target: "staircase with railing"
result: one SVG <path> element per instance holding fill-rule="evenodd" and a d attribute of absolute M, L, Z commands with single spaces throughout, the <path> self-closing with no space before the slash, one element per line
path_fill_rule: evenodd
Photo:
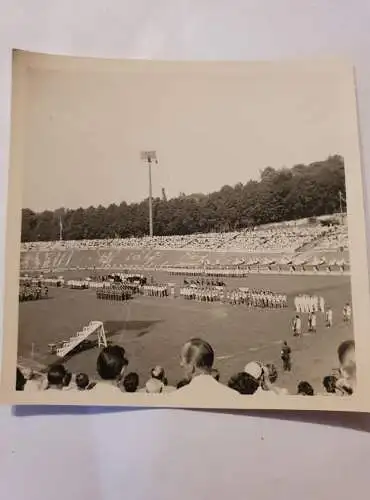
<path fill-rule="evenodd" d="M 88 326 L 85 326 L 82 331 L 77 332 L 76 334 L 70 337 L 70 339 L 62 343 L 61 347 L 59 347 L 56 351 L 57 356 L 62 358 L 64 357 L 73 350 L 90 336 L 95 333 L 99 334 L 98 335 L 98 341 L 99 345 L 107 345 L 104 329 L 103 323 L 100 321 L 91 321 Z"/>

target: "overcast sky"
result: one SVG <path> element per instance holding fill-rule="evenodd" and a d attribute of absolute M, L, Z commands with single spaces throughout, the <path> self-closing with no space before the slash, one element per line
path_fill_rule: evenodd
<path fill-rule="evenodd" d="M 276 168 L 325 159 L 330 154 L 340 154 L 345 131 L 346 109 L 342 104 L 344 88 L 337 67 L 322 63 L 220 65 L 207 63 L 206 70 L 201 64 L 133 63 L 80 64 L 63 59 L 65 64 L 31 64 L 27 74 L 25 163 L 23 206 L 34 210 L 85 207 L 92 205 L 139 201 L 148 196 L 147 170 L 139 158 L 142 149 L 156 149 L 160 163 L 153 167 L 153 194 L 160 196 L 162 186 L 169 197 L 196 192 L 208 193 L 228 184 L 232 185 L 258 177 L 260 169 L 269 166 Z"/>

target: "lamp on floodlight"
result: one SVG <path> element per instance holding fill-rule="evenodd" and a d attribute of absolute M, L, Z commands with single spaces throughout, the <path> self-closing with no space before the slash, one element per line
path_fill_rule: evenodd
<path fill-rule="evenodd" d="M 142 160 L 146 162 L 148 166 L 149 184 L 149 234 L 151 238 L 153 235 L 153 221 L 152 198 L 152 180 L 151 169 L 152 163 L 158 164 L 157 156 L 155 151 L 141 151 L 140 156 Z"/>

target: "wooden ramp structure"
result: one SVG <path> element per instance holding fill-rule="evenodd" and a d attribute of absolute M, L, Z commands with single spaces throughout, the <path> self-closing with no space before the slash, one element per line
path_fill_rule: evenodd
<path fill-rule="evenodd" d="M 57 347 L 56 351 L 56 355 L 61 358 L 63 358 L 80 344 L 93 334 L 97 334 L 98 338 L 98 346 L 100 347 L 104 346 L 105 348 L 107 345 L 107 341 L 104 328 L 103 322 L 99 321 L 91 321 L 88 325 L 83 328 L 83 330 L 78 332 L 74 335 L 68 340 L 62 343 Z"/>

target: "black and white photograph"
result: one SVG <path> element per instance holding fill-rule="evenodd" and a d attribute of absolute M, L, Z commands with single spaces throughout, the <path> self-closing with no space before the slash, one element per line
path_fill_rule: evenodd
<path fill-rule="evenodd" d="M 21 202 L 14 223 L 18 230 L 16 283 L 10 300 L 17 301 L 14 331 L 5 331 L 17 350 L 15 363 L 6 363 L 17 391 L 30 401 L 96 402 L 113 402 L 117 405 L 134 404 L 135 397 L 146 405 L 186 405 L 211 406 L 270 407 L 278 408 L 287 397 L 328 396 L 333 402 L 345 399 L 347 406 L 356 395 L 357 313 L 354 289 L 359 297 L 369 287 L 351 280 L 353 265 L 362 266 L 366 251 L 352 239 L 364 230 L 364 216 L 354 191 L 360 174 L 347 175 L 358 168 L 354 79 L 347 64 L 318 61 L 211 63 L 195 62 L 103 61 L 15 52 L 14 64 L 22 66 L 22 100 L 17 109 L 23 145 L 16 153 Z M 367 279 L 367 263 L 361 274 Z"/>

